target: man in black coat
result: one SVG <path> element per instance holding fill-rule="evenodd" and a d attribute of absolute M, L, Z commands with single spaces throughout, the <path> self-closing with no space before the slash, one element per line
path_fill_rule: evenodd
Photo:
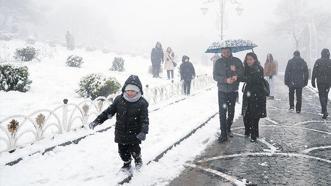
<path fill-rule="evenodd" d="M 182 64 L 180 66 L 180 70 L 181 80 L 183 81 L 184 93 L 186 95 L 190 95 L 191 86 L 191 82 L 194 77 L 196 76 L 195 71 L 193 64 L 189 61 L 189 57 L 185 55 L 182 58 Z"/>
<path fill-rule="evenodd" d="M 142 164 L 140 143 L 145 139 L 149 129 L 148 106 L 148 102 L 142 97 L 143 93 L 142 85 L 138 77 L 139 76 L 131 75 L 126 81 L 122 89 L 122 94 L 116 97 L 113 103 L 94 120 L 89 126 L 92 130 L 96 126 L 101 124 L 105 121 L 112 118 L 116 113 L 115 136 L 115 143 L 119 143 L 118 144 L 119 153 L 121 158 L 124 162 L 123 169 L 128 171 L 131 167 L 131 156 L 134 158 L 136 166 L 139 168 Z"/>
<path fill-rule="evenodd" d="M 157 42 L 156 47 L 152 49 L 151 56 L 152 67 L 153 77 L 156 78 L 160 77 L 159 75 L 161 67 L 161 63 L 165 62 L 164 61 L 164 54 L 161 43 L 159 42 Z"/>
<path fill-rule="evenodd" d="M 328 117 L 327 106 L 328 100 L 328 96 L 331 84 L 331 68 L 330 51 L 327 49 L 323 49 L 321 53 L 321 58 L 316 61 L 313 69 L 312 78 L 311 82 L 313 87 L 316 88 L 316 84 L 315 83 L 317 78 L 317 85 L 319 93 L 319 97 L 322 109 L 323 119 L 325 119 Z"/>
<path fill-rule="evenodd" d="M 228 140 L 227 136 L 233 137 L 231 130 L 231 126 L 233 122 L 235 111 L 235 107 L 236 101 L 238 97 L 238 93 L 239 83 L 243 80 L 243 76 L 244 68 L 242 63 L 240 59 L 233 57 L 232 52 L 230 48 L 221 48 L 222 57 L 215 62 L 213 69 L 213 77 L 216 82 L 217 80 L 218 90 L 219 111 L 220 121 L 221 135 L 219 139 L 220 144 Z"/>
<path fill-rule="evenodd" d="M 300 56 L 300 52 L 299 51 L 295 51 L 294 53 L 294 57 L 288 61 L 287 67 L 286 68 L 284 80 L 286 85 L 289 87 L 289 99 L 290 109 L 288 110 L 293 111 L 294 109 L 294 95 L 296 92 L 296 101 L 297 99 L 296 108 L 296 112 L 299 113 L 301 112 L 302 100 L 302 89 L 308 84 L 308 80 L 309 76 L 307 64 Z"/>

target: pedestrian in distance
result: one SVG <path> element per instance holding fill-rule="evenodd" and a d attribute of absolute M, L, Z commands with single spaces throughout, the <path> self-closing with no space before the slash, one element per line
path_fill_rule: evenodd
<path fill-rule="evenodd" d="M 290 106 L 289 110 L 294 112 L 294 94 L 296 94 L 296 101 L 297 99 L 296 108 L 296 112 L 299 113 L 301 112 L 302 102 L 302 91 L 305 86 L 307 86 L 308 82 L 308 77 L 309 75 L 307 63 L 305 62 L 303 58 L 301 58 L 299 50 L 294 52 L 294 57 L 288 61 L 286 68 L 284 80 L 285 84 L 289 87 L 289 102 Z"/>
<path fill-rule="evenodd" d="M 156 78 L 160 78 L 161 63 L 165 62 L 164 61 L 164 54 L 161 43 L 159 42 L 157 42 L 155 47 L 152 50 L 151 55 L 152 69 L 153 77 Z"/>
<path fill-rule="evenodd" d="M 190 61 L 190 58 L 188 56 L 184 55 L 182 58 L 182 64 L 180 66 L 180 72 L 181 80 L 183 83 L 184 94 L 186 95 L 190 95 L 191 91 L 191 85 L 192 79 L 194 79 L 196 75 L 194 66 L 193 65 Z"/>
<path fill-rule="evenodd" d="M 166 70 L 167 74 L 168 80 L 173 80 L 174 78 L 174 70 L 177 65 L 175 61 L 175 55 L 173 51 L 170 47 L 168 47 L 165 53 L 165 57 L 164 68 Z"/>
<path fill-rule="evenodd" d="M 315 62 L 312 74 L 312 78 L 311 82 L 313 87 L 316 88 L 316 80 L 317 82 L 317 87 L 318 89 L 320 102 L 322 110 L 321 112 L 323 116 L 322 117 L 323 119 L 327 119 L 328 115 L 327 107 L 328 101 L 328 95 L 330 90 L 331 82 L 331 66 L 330 53 L 329 49 L 323 49 L 321 53 L 321 58 L 319 59 Z"/>
<path fill-rule="evenodd" d="M 270 87 L 270 96 L 267 97 L 270 99 L 274 99 L 274 81 L 276 74 L 277 76 L 278 70 L 278 64 L 276 60 L 274 60 L 273 55 L 269 53 L 268 55 L 267 53 L 267 58 L 265 63 L 264 66 L 264 74 L 265 78 L 268 82 Z"/>

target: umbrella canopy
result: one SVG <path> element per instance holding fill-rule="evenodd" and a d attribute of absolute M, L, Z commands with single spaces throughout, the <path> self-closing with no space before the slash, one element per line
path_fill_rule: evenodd
<path fill-rule="evenodd" d="M 258 46 L 251 41 L 249 40 L 235 39 L 237 40 L 224 40 L 220 42 L 215 42 L 207 49 L 206 53 L 220 53 L 222 48 L 231 48 L 232 52 L 234 53 L 243 51 L 247 50 L 251 50 L 256 47 Z"/>

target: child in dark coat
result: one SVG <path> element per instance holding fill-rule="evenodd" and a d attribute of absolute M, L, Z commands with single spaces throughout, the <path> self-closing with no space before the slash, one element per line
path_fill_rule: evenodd
<path fill-rule="evenodd" d="M 149 129 L 148 106 L 148 102 L 142 97 L 143 93 L 142 85 L 140 81 L 138 76 L 131 75 L 126 81 L 122 89 L 122 94 L 116 97 L 113 103 L 94 120 L 89 126 L 92 130 L 96 126 L 101 124 L 108 119 L 111 119 L 116 113 L 115 138 L 115 143 L 118 143 L 118 148 L 120 156 L 124 163 L 122 169 L 127 170 L 131 170 L 131 163 L 132 157 L 135 161 L 136 168 L 140 168 L 142 165 L 141 150 L 140 145 L 141 141 L 145 140 L 147 134 Z"/>
<path fill-rule="evenodd" d="M 184 55 L 182 58 L 182 64 L 180 66 L 180 70 L 181 80 L 183 81 L 184 93 L 186 95 L 190 95 L 191 86 L 191 82 L 194 77 L 196 76 L 195 71 L 193 64 L 189 61 L 189 57 Z"/>

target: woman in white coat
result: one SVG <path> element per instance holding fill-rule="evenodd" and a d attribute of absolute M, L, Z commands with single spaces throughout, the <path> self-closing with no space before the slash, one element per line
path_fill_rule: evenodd
<path fill-rule="evenodd" d="M 174 60 L 175 59 L 175 55 L 171 48 L 169 47 L 168 47 L 165 53 L 164 57 L 165 59 L 164 68 L 167 72 L 167 76 L 169 80 L 174 78 L 174 70 L 176 66 L 176 64 Z"/>

